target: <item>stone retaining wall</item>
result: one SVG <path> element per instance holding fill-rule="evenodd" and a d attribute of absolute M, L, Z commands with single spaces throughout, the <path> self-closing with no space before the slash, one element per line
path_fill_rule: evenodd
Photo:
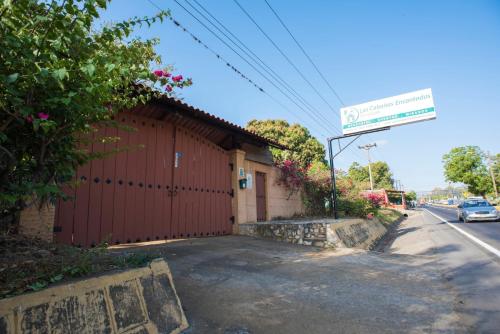
<path fill-rule="evenodd" d="M 283 221 L 265 222 L 246 224 L 241 224 L 239 232 L 242 235 L 267 238 L 275 240 L 297 244 L 329 248 L 333 247 L 360 248 L 369 249 L 375 245 L 378 240 L 383 237 L 387 230 L 377 219 L 368 220 L 364 219 L 318 219 L 320 220 L 297 221 Z"/>
<path fill-rule="evenodd" d="M 141 268 L 60 285 L 42 291 L 0 300 L 0 333 L 12 334 L 23 333 L 121 333 L 127 334 L 152 333 L 179 333 L 189 326 L 176 293 L 169 268 L 163 260 L 159 259 L 152 262 L 149 267 Z"/>

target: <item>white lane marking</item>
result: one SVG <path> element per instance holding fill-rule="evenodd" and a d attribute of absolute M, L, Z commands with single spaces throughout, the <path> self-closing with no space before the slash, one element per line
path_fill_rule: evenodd
<path fill-rule="evenodd" d="M 451 224 L 450 222 L 443 218 L 435 214 L 429 210 L 424 208 L 427 212 L 434 216 L 443 222 L 444 222 L 450 226 L 455 229 L 460 233 L 464 235 L 476 243 L 489 251 L 499 257 L 500 257 L 500 251 L 495 248 L 472 235 L 460 228 L 455 225 L 457 224 Z"/>

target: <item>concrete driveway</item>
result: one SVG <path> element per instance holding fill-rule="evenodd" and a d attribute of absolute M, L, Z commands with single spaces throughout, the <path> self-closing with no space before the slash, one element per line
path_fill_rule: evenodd
<path fill-rule="evenodd" d="M 389 255 L 358 250 L 327 250 L 238 236 L 230 236 L 179 241 L 153 247 L 167 259 L 172 271 L 177 291 L 191 326 L 185 333 L 350 333 L 452 332 L 460 331 L 454 308 L 458 302 L 450 288 L 441 277 L 431 257 L 404 255 Z"/>

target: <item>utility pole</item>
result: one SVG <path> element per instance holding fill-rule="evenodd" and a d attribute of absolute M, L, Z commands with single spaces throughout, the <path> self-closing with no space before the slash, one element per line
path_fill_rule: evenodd
<path fill-rule="evenodd" d="M 496 184 L 496 182 L 492 167 L 492 160 L 491 156 L 489 152 L 487 152 L 488 164 L 489 171 L 491 176 L 494 189 L 495 195 L 495 199 L 498 198 L 498 192 Z"/>
<path fill-rule="evenodd" d="M 371 168 L 371 164 L 370 149 L 377 146 L 376 142 L 372 144 L 367 144 L 362 146 L 358 146 L 359 149 L 362 149 L 366 151 L 367 153 L 368 160 L 369 174 L 371 191 L 373 192 L 373 181 Z"/>

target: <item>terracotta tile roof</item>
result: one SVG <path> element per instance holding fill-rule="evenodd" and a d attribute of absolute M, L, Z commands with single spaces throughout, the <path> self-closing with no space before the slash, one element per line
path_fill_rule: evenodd
<path fill-rule="evenodd" d="M 224 136 L 225 138 L 229 133 L 237 135 L 241 139 L 247 139 L 251 142 L 258 143 L 261 145 L 267 145 L 281 149 L 289 150 L 289 148 L 274 141 L 259 135 L 240 126 L 188 104 L 180 100 L 171 97 L 163 96 L 159 98 L 154 98 L 147 103 L 147 105 L 134 108 L 134 112 L 139 112 L 145 116 L 152 117 L 159 119 L 172 119 L 175 117 L 194 119 L 219 129 L 219 135 L 216 139 L 217 131 L 211 131 L 211 136 L 214 137 L 214 141 L 222 141 Z M 188 120 L 185 120 L 180 124 L 189 127 L 195 127 Z M 197 129 L 200 131 L 204 130 L 198 125 Z"/>

